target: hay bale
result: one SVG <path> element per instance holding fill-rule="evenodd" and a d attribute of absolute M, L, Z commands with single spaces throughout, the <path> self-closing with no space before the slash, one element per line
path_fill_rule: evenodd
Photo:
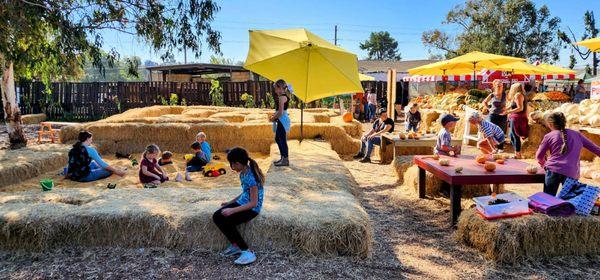
<path fill-rule="evenodd" d="M 222 119 L 228 122 L 236 123 L 240 123 L 244 121 L 246 116 L 243 114 L 236 112 L 219 112 L 221 113 L 216 113 L 210 116 L 213 118 L 217 118 Z"/>
<path fill-rule="evenodd" d="M 438 111 L 434 110 L 429 110 L 425 109 L 420 111 L 422 116 L 421 128 L 428 131 L 438 119 L 440 117 L 440 113 Z"/>
<path fill-rule="evenodd" d="M 319 123 L 330 123 L 331 116 L 330 118 L 329 114 L 323 113 L 315 113 L 314 115 L 313 113 L 314 122 Z"/>
<path fill-rule="evenodd" d="M 535 154 L 543 138 L 550 130 L 544 125 L 533 123 L 529 123 L 529 135 L 526 140 L 522 142 L 522 146 L 521 151 L 523 158 L 535 158 Z"/>
<path fill-rule="evenodd" d="M 364 132 L 362 123 L 354 119 L 353 118 L 352 122 L 348 123 L 344 121 L 343 120 L 341 116 L 330 117 L 330 123 L 339 126 L 341 126 L 346 132 L 348 134 L 352 137 L 356 138 L 360 138 Z"/>
<path fill-rule="evenodd" d="M 187 109 L 182 112 L 182 116 L 184 116 L 187 118 L 206 118 L 211 116 L 216 113 L 217 113 L 217 110 L 209 109 Z"/>
<path fill-rule="evenodd" d="M 580 216 L 562 217 L 552 217 L 537 213 L 516 218 L 488 221 L 484 219 L 473 209 L 469 209 L 462 212 L 459 219 L 455 236 L 458 241 L 475 248 L 482 252 L 486 258 L 497 262 L 514 263 L 528 259 L 540 260 L 558 256 L 600 254 L 600 243 L 597 236 L 600 231 L 600 218 L 596 216 L 584 217 Z"/>
<path fill-rule="evenodd" d="M 462 186 L 462 198 L 469 198 L 487 195 L 489 195 L 491 190 L 489 184 L 479 184 L 477 185 L 468 185 Z M 429 172 L 426 172 L 426 196 L 438 196 L 443 195 L 442 190 L 443 181 L 439 179 Z M 415 193 L 418 193 L 418 166 L 414 165 L 407 169 L 404 173 L 404 185 L 415 191 Z M 505 192 L 505 188 L 502 183 L 499 187 L 499 193 Z"/>
<path fill-rule="evenodd" d="M 413 160 L 414 156 L 409 155 L 407 156 L 396 156 L 393 161 L 391 165 L 391 166 L 397 177 L 398 181 L 399 184 L 402 185 L 404 181 L 404 177 L 405 173 L 413 164 Z"/>
<path fill-rule="evenodd" d="M 468 120 L 464 113 L 458 113 L 460 114 L 456 114 L 460 117 L 460 119 L 456 124 L 455 128 L 452 134 L 454 138 L 462 138 L 464 133 L 465 127 L 465 125 Z M 470 135 L 475 135 L 479 132 L 476 125 L 470 125 Z M 438 131 L 440 130 L 435 130 Z"/>
<path fill-rule="evenodd" d="M 30 114 L 22 115 L 21 118 L 22 124 L 27 124 L 25 125 L 34 124 L 38 124 L 46 120 L 46 114 L 42 113 L 40 114 Z"/>
<path fill-rule="evenodd" d="M 70 146 L 58 144 L 46 144 L 42 145 L 29 146 L 18 150 L 0 150 L 0 188 L 26 180 L 40 175 L 46 172 L 59 169 L 67 165 L 67 156 Z"/>
<path fill-rule="evenodd" d="M 600 145 L 600 135 L 592 133 L 588 131 L 584 130 L 580 132 L 584 135 L 584 136 L 597 145 Z M 594 161 L 599 158 L 592 153 L 588 150 L 586 149 L 582 149 L 581 152 L 580 156 L 581 160 Z"/>
<path fill-rule="evenodd" d="M 213 189 L 202 184 L 191 184 L 195 187 L 145 189 L 118 187 L 114 191 L 98 187 L 66 189 L 57 188 L 51 192 L 25 191 L 14 193 L 0 193 L 0 248 L 14 250 L 42 250 L 66 246 L 88 246 L 161 247 L 176 249 L 206 249 L 217 250 L 226 247 L 225 239 L 212 222 L 211 216 L 223 200 L 239 194 L 239 187 L 232 184 Z M 239 229 L 251 246 L 260 250 L 297 250 L 307 254 L 369 256 L 372 248 L 373 231 L 368 215 L 352 193 L 357 185 L 350 173 L 328 144 L 306 141 L 302 143 L 312 149 L 301 149 L 297 143 L 290 142 L 290 156 L 295 160 L 290 168 L 283 168 L 267 173 L 266 189 L 275 190 L 266 193 L 261 215 Z M 220 180 L 221 176 L 205 180 Z M 225 174 L 234 178 L 236 174 Z"/>
<path fill-rule="evenodd" d="M 270 115 L 266 113 L 253 113 L 245 116 L 244 122 L 269 122 L 269 119 Z"/>

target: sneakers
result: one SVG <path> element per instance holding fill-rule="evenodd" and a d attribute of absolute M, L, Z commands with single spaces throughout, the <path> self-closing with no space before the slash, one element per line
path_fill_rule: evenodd
<path fill-rule="evenodd" d="M 371 159 L 367 157 L 365 157 L 360 160 L 359 161 L 359 162 L 364 163 L 371 163 Z"/>
<path fill-rule="evenodd" d="M 287 158 L 282 158 L 279 162 L 275 162 L 274 165 L 277 166 L 289 166 L 289 159 Z"/>
<path fill-rule="evenodd" d="M 364 154 L 360 153 L 357 154 L 352 157 L 355 159 L 362 159 L 364 156 Z"/>
<path fill-rule="evenodd" d="M 220 256 L 225 257 L 227 257 L 242 253 L 241 249 L 240 249 L 236 246 L 232 244 L 229 247 L 224 250 L 225 251 L 220 252 Z"/>
<path fill-rule="evenodd" d="M 255 260 L 256 262 L 256 255 L 252 252 L 248 250 L 244 251 L 241 251 L 241 254 L 239 258 L 234 261 L 235 264 L 240 265 L 245 265 L 253 263 Z"/>
<path fill-rule="evenodd" d="M 177 173 L 175 180 L 177 182 L 181 182 L 183 181 L 183 177 L 182 177 L 181 173 Z"/>

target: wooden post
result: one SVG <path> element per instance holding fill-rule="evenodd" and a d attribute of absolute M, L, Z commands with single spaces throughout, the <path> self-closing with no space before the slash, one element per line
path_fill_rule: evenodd
<path fill-rule="evenodd" d="M 451 215 L 451 225 L 454 227 L 456 224 L 461 212 L 461 204 L 462 190 L 462 186 L 460 185 L 451 185 L 450 190 Z"/>
<path fill-rule="evenodd" d="M 392 118 L 395 122 L 395 115 L 394 113 L 395 105 L 394 105 L 396 97 L 396 70 L 394 69 L 390 69 L 388 70 L 387 81 L 387 107 L 388 117 Z"/>

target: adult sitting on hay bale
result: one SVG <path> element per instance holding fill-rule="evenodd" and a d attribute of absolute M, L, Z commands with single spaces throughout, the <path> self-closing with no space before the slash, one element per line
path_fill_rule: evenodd
<path fill-rule="evenodd" d="M 385 108 L 381 108 L 378 113 L 381 117 L 373 123 L 373 128 L 366 134 L 361 138 L 361 146 L 360 151 L 354 156 L 355 160 L 360 158 L 360 162 L 366 163 L 371 161 L 370 157 L 373 150 L 374 145 L 381 145 L 382 140 L 381 136 L 383 133 L 390 132 L 390 133 L 394 131 L 394 121 L 389 117 Z"/>
<path fill-rule="evenodd" d="M 83 182 L 89 182 L 99 180 L 108 177 L 114 173 L 120 176 L 124 176 L 125 172 L 120 169 L 112 167 L 102 160 L 95 148 L 91 147 L 92 139 L 92 134 L 87 131 L 79 131 L 78 140 L 73 146 L 68 155 L 69 157 L 68 165 L 66 173 L 66 177 L 74 181 Z"/>

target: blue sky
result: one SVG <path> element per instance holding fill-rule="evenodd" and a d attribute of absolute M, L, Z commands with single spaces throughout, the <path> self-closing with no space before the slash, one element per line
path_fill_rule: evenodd
<path fill-rule="evenodd" d="M 334 26 L 338 25 L 338 45 L 357 54 L 360 59 L 366 57 L 366 52 L 359 49 L 359 43 L 367 39 L 371 31 L 388 31 L 399 43 L 399 49 L 403 60 L 426 59 L 429 55 L 427 50 L 421 43 L 421 35 L 423 31 L 438 28 L 453 34 L 459 30 L 456 25 L 446 25 L 441 23 L 450 9 L 463 1 L 422 0 L 420 1 L 408 0 L 388 1 L 298 0 L 226 0 L 219 1 L 221 9 L 216 15 L 213 27 L 222 33 L 221 47 L 223 56 L 238 61 L 244 61 L 248 48 L 248 29 L 273 29 L 303 27 L 332 42 L 334 38 Z M 586 10 L 593 10 L 600 25 L 600 0 L 548 0 L 546 1 L 534 1 L 538 6 L 546 4 L 553 15 L 561 18 L 561 28 L 570 27 L 579 37 L 583 31 L 583 15 Z M 105 33 L 105 49 L 115 48 L 124 56 L 136 55 L 146 59 L 160 62 L 160 54 L 152 51 L 133 36 L 110 31 Z M 561 51 L 560 65 L 567 65 L 571 49 Z M 206 62 L 213 53 L 205 48 L 200 58 L 199 62 Z M 177 62 L 183 62 L 183 53 L 176 55 Z M 583 66 L 587 63 L 579 60 L 577 66 Z M 197 60 L 188 55 L 188 62 Z"/>

